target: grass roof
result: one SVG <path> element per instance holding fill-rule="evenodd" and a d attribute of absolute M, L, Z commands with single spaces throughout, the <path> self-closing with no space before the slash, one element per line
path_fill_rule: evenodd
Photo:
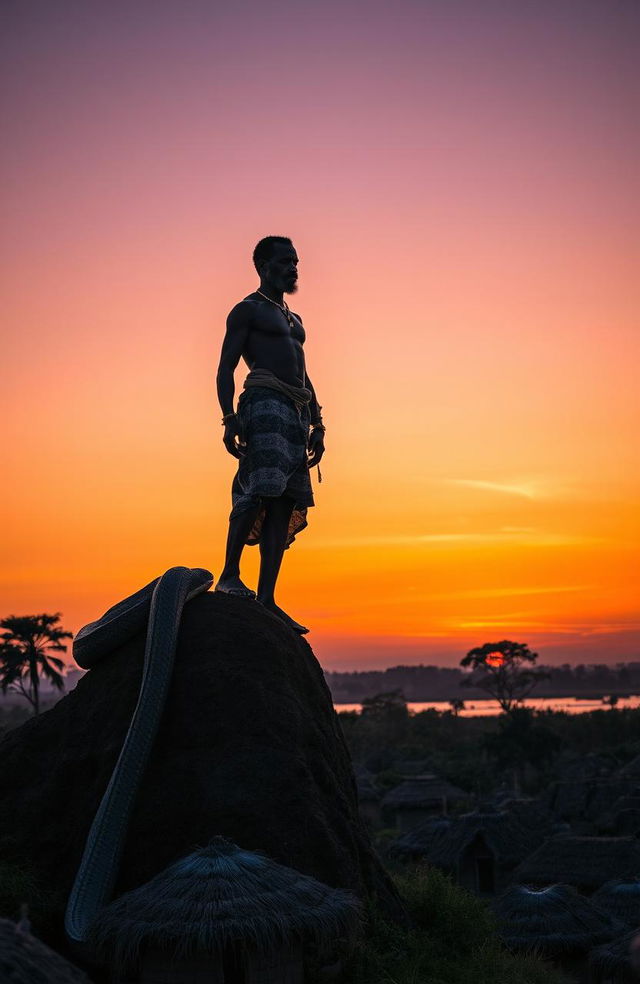
<path fill-rule="evenodd" d="M 473 842 L 480 835 L 497 862 L 506 866 L 516 865 L 525 858 L 538 846 L 546 831 L 526 826 L 512 813 L 487 808 L 465 814 L 453 819 L 449 827 L 434 841 L 426 856 L 431 863 L 445 869 L 453 869 L 457 864 L 462 854 Z"/>
<path fill-rule="evenodd" d="M 614 918 L 601 911 L 589 900 L 567 885 L 556 884 L 541 890 L 535 890 L 519 885 L 512 885 L 494 904 L 494 911 L 498 921 L 500 934 L 505 943 L 512 949 L 536 949 L 550 956 L 573 952 L 586 951 L 595 945 L 612 939 L 623 931 L 623 925 Z"/>
<path fill-rule="evenodd" d="M 550 830 L 556 820 L 546 805 L 536 798 L 510 798 L 499 802 L 498 807 L 501 812 L 508 812 L 526 826 L 546 829 Z"/>
<path fill-rule="evenodd" d="M 65 959 L 11 920 L 0 919 L 0 981 L 4 984 L 53 984 L 90 984 L 89 978 Z"/>
<path fill-rule="evenodd" d="M 518 883 L 542 886 L 562 882 L 587 891 L 597 889 L 613 878 L 622 879 L 640 873 L 640 844 L 634 837 L 590 837 L 559 834 L 550 838 L 520 864 L 514 873 L 514 878 Z"/>
<path fill-rule="evenodd" d="M 445 831 L 451 826 L 451 817 L 441 815 L 437 815 L 428 818 L 417 826 L 392 842 L 389 846 L 389 855 L 418 858 L 427 856 L 435 840 L 442 836 Z"/>
<path fill-rule="evenodd" d="M 356 920 L 360 905 L 355 897 L 346 891 L 331 888 L 312 878 L 275 862 L 261 854 L 242 849 L 221 837 L 216 837 L 208 846 L 178 861 L 145 884 L 115 900 L 100 913 L 90 930 L 90 939 L 99 955 L 123 967 L 135 964 L 143 947 L 148 945 L 167 950 L 174 959 L 197 953 L 214 953 L 229 944 L 250 944 L 264 953 L 299 939 L 318 942 L 336 938 L 351 930 Z"/>
<path fill-rule="evenodd" d="M 614 778 L 597 778 L 567 781 L 558 781 L 551 784 L 545 798 L 545 805 L 560 819 L 596 819 L 610 809 L 612 803 L 635 788 L 635 783 L 631 779 L 618 776 Z"/>

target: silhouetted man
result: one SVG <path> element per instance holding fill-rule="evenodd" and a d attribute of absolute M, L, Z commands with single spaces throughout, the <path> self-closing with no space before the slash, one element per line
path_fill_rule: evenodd
<path fill-rule="evenodd" d="M 290 238 L 271 236 L 262 239 L 254 249 L 253 261 L 260 278 L 260 287 L 237 304 L 229 313 L 217 377 L 217 390 L 223 414 L 224 443 L 229 453 L 240 460 L 232 488 L 232 502 L 225 562 L 216 590 L 248 598 L 257 596 L 240 581 L 240 558 L 245 544 L 259 544 L 261 557 L 257 600 L 300 634 L 309 631 L 275 604 L 274 591 L 284 551 L 307 524 L 306 509 L 314 505 L 309 469 L 320 462 L 324 452 L 324 429 L 315 392 L 306 370 L 303 346 L 306 337 L 300 316 L 289 310 L 283 295 L 296 293 L 298 257 Z M 233 411 L 234 371 L 242 356 L 250 370 L 239 398 L 237 413 Z"/>

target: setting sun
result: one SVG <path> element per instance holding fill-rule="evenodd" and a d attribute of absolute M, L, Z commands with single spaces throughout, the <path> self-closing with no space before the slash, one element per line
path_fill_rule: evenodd
<path fill-rule="evenodd" d="M 498 667 L 504 664 L 505 659 L 503 654 L 499 652 L 494 652 L 487 655 L 485 660 L 485 664 L 492 667 Z"/>

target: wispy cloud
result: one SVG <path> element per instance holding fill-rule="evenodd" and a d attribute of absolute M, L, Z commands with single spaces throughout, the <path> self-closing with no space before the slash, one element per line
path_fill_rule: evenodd
<path fill-rule="evenodd" d="M 467 629 L 488 629 L 508 632 L 514 629 L 534 630 L 549 635 L 568 635 L 583 637 L 625 633 L 631 631 L 637 631 L 640 626 L 640 622 L 628 622 L 622 621 L 593 624 L 578 620 L 568 620 L 564 622 L 556 622 L 548 620 L 538 620 L 534 617 L 527 617 L 526 613 L 519 612 L 511 614 L 474 619 L 460 618 L 453 618 L 445 619 L 444 623 L 452 630 Z"/>
<path fill-rule="evenodd" d="M 533 620 L 525 618 L 516 618 L 505 616 L 504 617 L 489 619 L 475 619 L 455 621 L 455 628 L 500 628 L 506 631 L 516 628 L 549 630 L 549 624 L 546 622 Z M 573 633 L 574 629 L 562 629 L 554 628 L 554 631 L 564 631 Z"/>
<path fill-rule="evenodd" d="M 443 480 L 447 483 L 466 486 L 505 494 L 514 495 L 530 499 L 534 499 L 540 497 L 541 491 L 541 483 L 537 483 L 532 481 L 511 483 L 506 484 L 481 480 L 448 478 Z"/>
<path fill-rule="evenodd" d="M 431 593 L 425 596 L 424 600 L 432 601 L 465 599 L 486 598 L 514 597 L 547 594 L 553 595 L 560 593 L 588 591 L 594 589 L 597 585 L 564 585 L 562 586 L 538 586 L 505 588 L 499 587 L 458 590 L 446 592 Z"/>
<path fill-rule="evenodd" d="M 308 545 L 310 549 L 321 549 L 395 546 L 415 547 L 421 545 L 454 544 L 489 544 L 499 545 L 503 543 L 537 546 L 556 546 L 592 544 L 608 542 L 610 538 L 558 533 L 549 533 L 529 527 L 501 527 L 498 531 L 477 533 L 465 532 L 436 533 L 411 535 L 407 534 L 374 535 L 325 539 Z"/>

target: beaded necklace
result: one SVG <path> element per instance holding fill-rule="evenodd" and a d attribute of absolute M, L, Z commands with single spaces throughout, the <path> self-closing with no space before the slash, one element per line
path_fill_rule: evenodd
<path fill-rule="evenodd" d="M 280 304 L 258 289 L 256 292 L 272 303 L 279 307 L 280 309 L 285 315 L 289 324 L 292 329 L 295 327 L 295 322 L 294 322 L 288 305 L 284 302 Z"/>

